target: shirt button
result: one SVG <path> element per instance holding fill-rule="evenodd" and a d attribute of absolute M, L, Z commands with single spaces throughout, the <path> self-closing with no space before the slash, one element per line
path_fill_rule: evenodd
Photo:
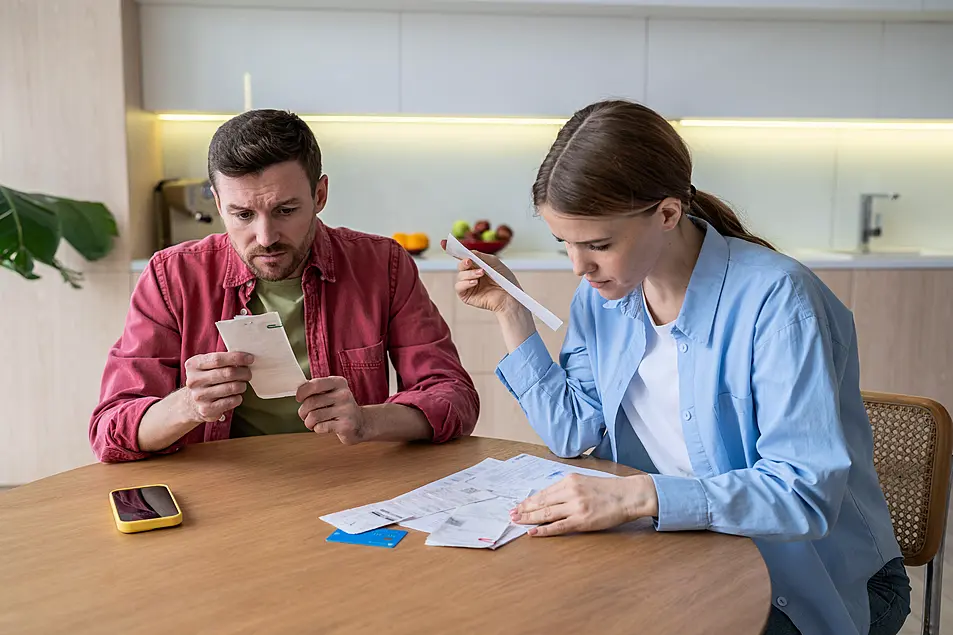
<path fill-rule="evenodd" d="M 685 343 L 681 343 L 679 346 L 679 350 L 683 353 L 687 352 L 688 350 L 688 345 Z"/>
<path fill-rule="evenodd" d="M 246 308 L 242 308 L 240 312 L 241 315 L 246 315 L 248 314 L 248 310 Z"/>
<path fill-rule="evenodd" d="M 683 411 L 683 418 L 685 421 L 689 421 L 692 417 L 691 412 L 687 410 Z"/>
<path fill-rule="evenodd" d="M 253 287 L 254 285 L 254 281 L 250 280 L 246 283 L 247 288 L 248 287 Z"/>
<path fill-rule="evenodd" d="M 779 607 L 783 607 L 787 606 L 787 601 L 785 597 L 781 596 L 780 595 L 777 599 L 777 604 Z"/>
<path fill-rule="evenodd" d="M 218 421 L 223 422 L 224 422 L 226 418 L 225 414 L 223 414 L 219 417 Z"/>

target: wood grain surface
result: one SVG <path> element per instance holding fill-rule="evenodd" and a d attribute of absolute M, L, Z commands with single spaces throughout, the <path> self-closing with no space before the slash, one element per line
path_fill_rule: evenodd
<path fill-rule="evenodd" d="M 506 459 L 523 452 L 551 457 L 545 447 L 484 438 L 468 438 L 440 446 L 425 444 L 365 444 L 345 448 L 335 438 L 301 434 L 224 441 L 191 446 L 172 456 L 133 463 L 83 467 L 0 493 L 0 632 L 5 633 L 505 633 L 759 634 L 770 608 L 770 585 L 766 567 L 751 540 L 703 532 L 658 534 L 647 519 L 606 532 L 550 538 L 523 537 L 495 551 L 425 547 L 425 534 L 412 531 L 394 550 L 325 542 L 333 528 L 318 519 L 319 515 L 390 498 L 491 457 Z M 180 527 L 129 535 L 117 532 L 106 497 L 111 488 L 168 483 L 184 511 Z M 625 467 L 588 458 L 572 462 L 622 475 L 636 473 Z"/>

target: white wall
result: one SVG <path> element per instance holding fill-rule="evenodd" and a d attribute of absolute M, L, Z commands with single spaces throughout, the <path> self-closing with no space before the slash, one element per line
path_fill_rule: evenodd
<path fill-rule="evenodd" d="M 726 199 L 745 215 L 753 228 L 784 248 L 850 248 L 856 245 L 860 193 L 891 190 L 902 193 L 898 201 L 877 201 L 877 211 L 883 212 L 884 238 L 874 240 L 879 247 L 922 247 L 953 250 L 953 196 L 948 192 L 953 178 L 953 131 L 853 131 L 713 128 L 681 128 L 695 158 L 694 184 Z M 530 190 L 538 166 L 556 135 L 557 126 L 415 124 L 317 123 L 311 125 L 320 143 L 331 186 L 325 221 L 333 225 L 344 224 L 359 230 L 389 235 L 397 231 L 428 233 L 433 240 L 445 234 L 455 219 L 483 219 L 510 224 L 516 233 L 511 251 L 556 249 L 544 224 L 533 215 Z M 205 173 L 207 146 L 218 123 L 161 122 L 165 177 L 202 177 Z"/>

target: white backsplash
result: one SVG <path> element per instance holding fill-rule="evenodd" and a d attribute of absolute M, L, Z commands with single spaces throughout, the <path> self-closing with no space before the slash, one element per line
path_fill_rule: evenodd
<path fill-rule="evenodd" d="M 876 201 L 876 210 L 883 214 L 884 236 L 873 240 L 873 249 L 911 247 L 953 250 L 953 131 L 895 131 L 804 129 L 680 128 L 692 150 L 695 162 L 694 185 L 727 199 L 756 231 L 784 249 L 850 249 L 857 245 L 861 192 L 897 191 L 902 195 L 898 201 Z M 386 235 L 396 232 L 426 232 L 434 241 L 446 233 L 454 220 L 505 222 L 514 229 L 513 251 L 556 250 L 556 246 L 544 223 L 533 215 L 530 192 L 537 168 L 558 131 L 557 126 L 412 123 L 313 123 L 330 181 L 329 203 L 322 217 L 328 223 Z M 205 176 L 208 144 L 218 122 L 161 122 L 164 175 L 168 178 Z"/>

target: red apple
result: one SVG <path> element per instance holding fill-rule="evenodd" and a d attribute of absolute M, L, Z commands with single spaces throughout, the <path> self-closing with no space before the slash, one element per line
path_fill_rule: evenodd
<path fill-rule="evenodd" d="M 507 243 L 512 239 L 513 233 L 512 229 L 508 226 L 504 224 L 500 224 L 496 229 L 496 233 L 497 239 L 505 243 Z"/>
<path fill-rule="evenodd" d="M 491 228 L 490 222 L 486 220 L 478 220 L 473 226 L 472 231 L 476 236 L 480 236 L 484 232 Z"/>

